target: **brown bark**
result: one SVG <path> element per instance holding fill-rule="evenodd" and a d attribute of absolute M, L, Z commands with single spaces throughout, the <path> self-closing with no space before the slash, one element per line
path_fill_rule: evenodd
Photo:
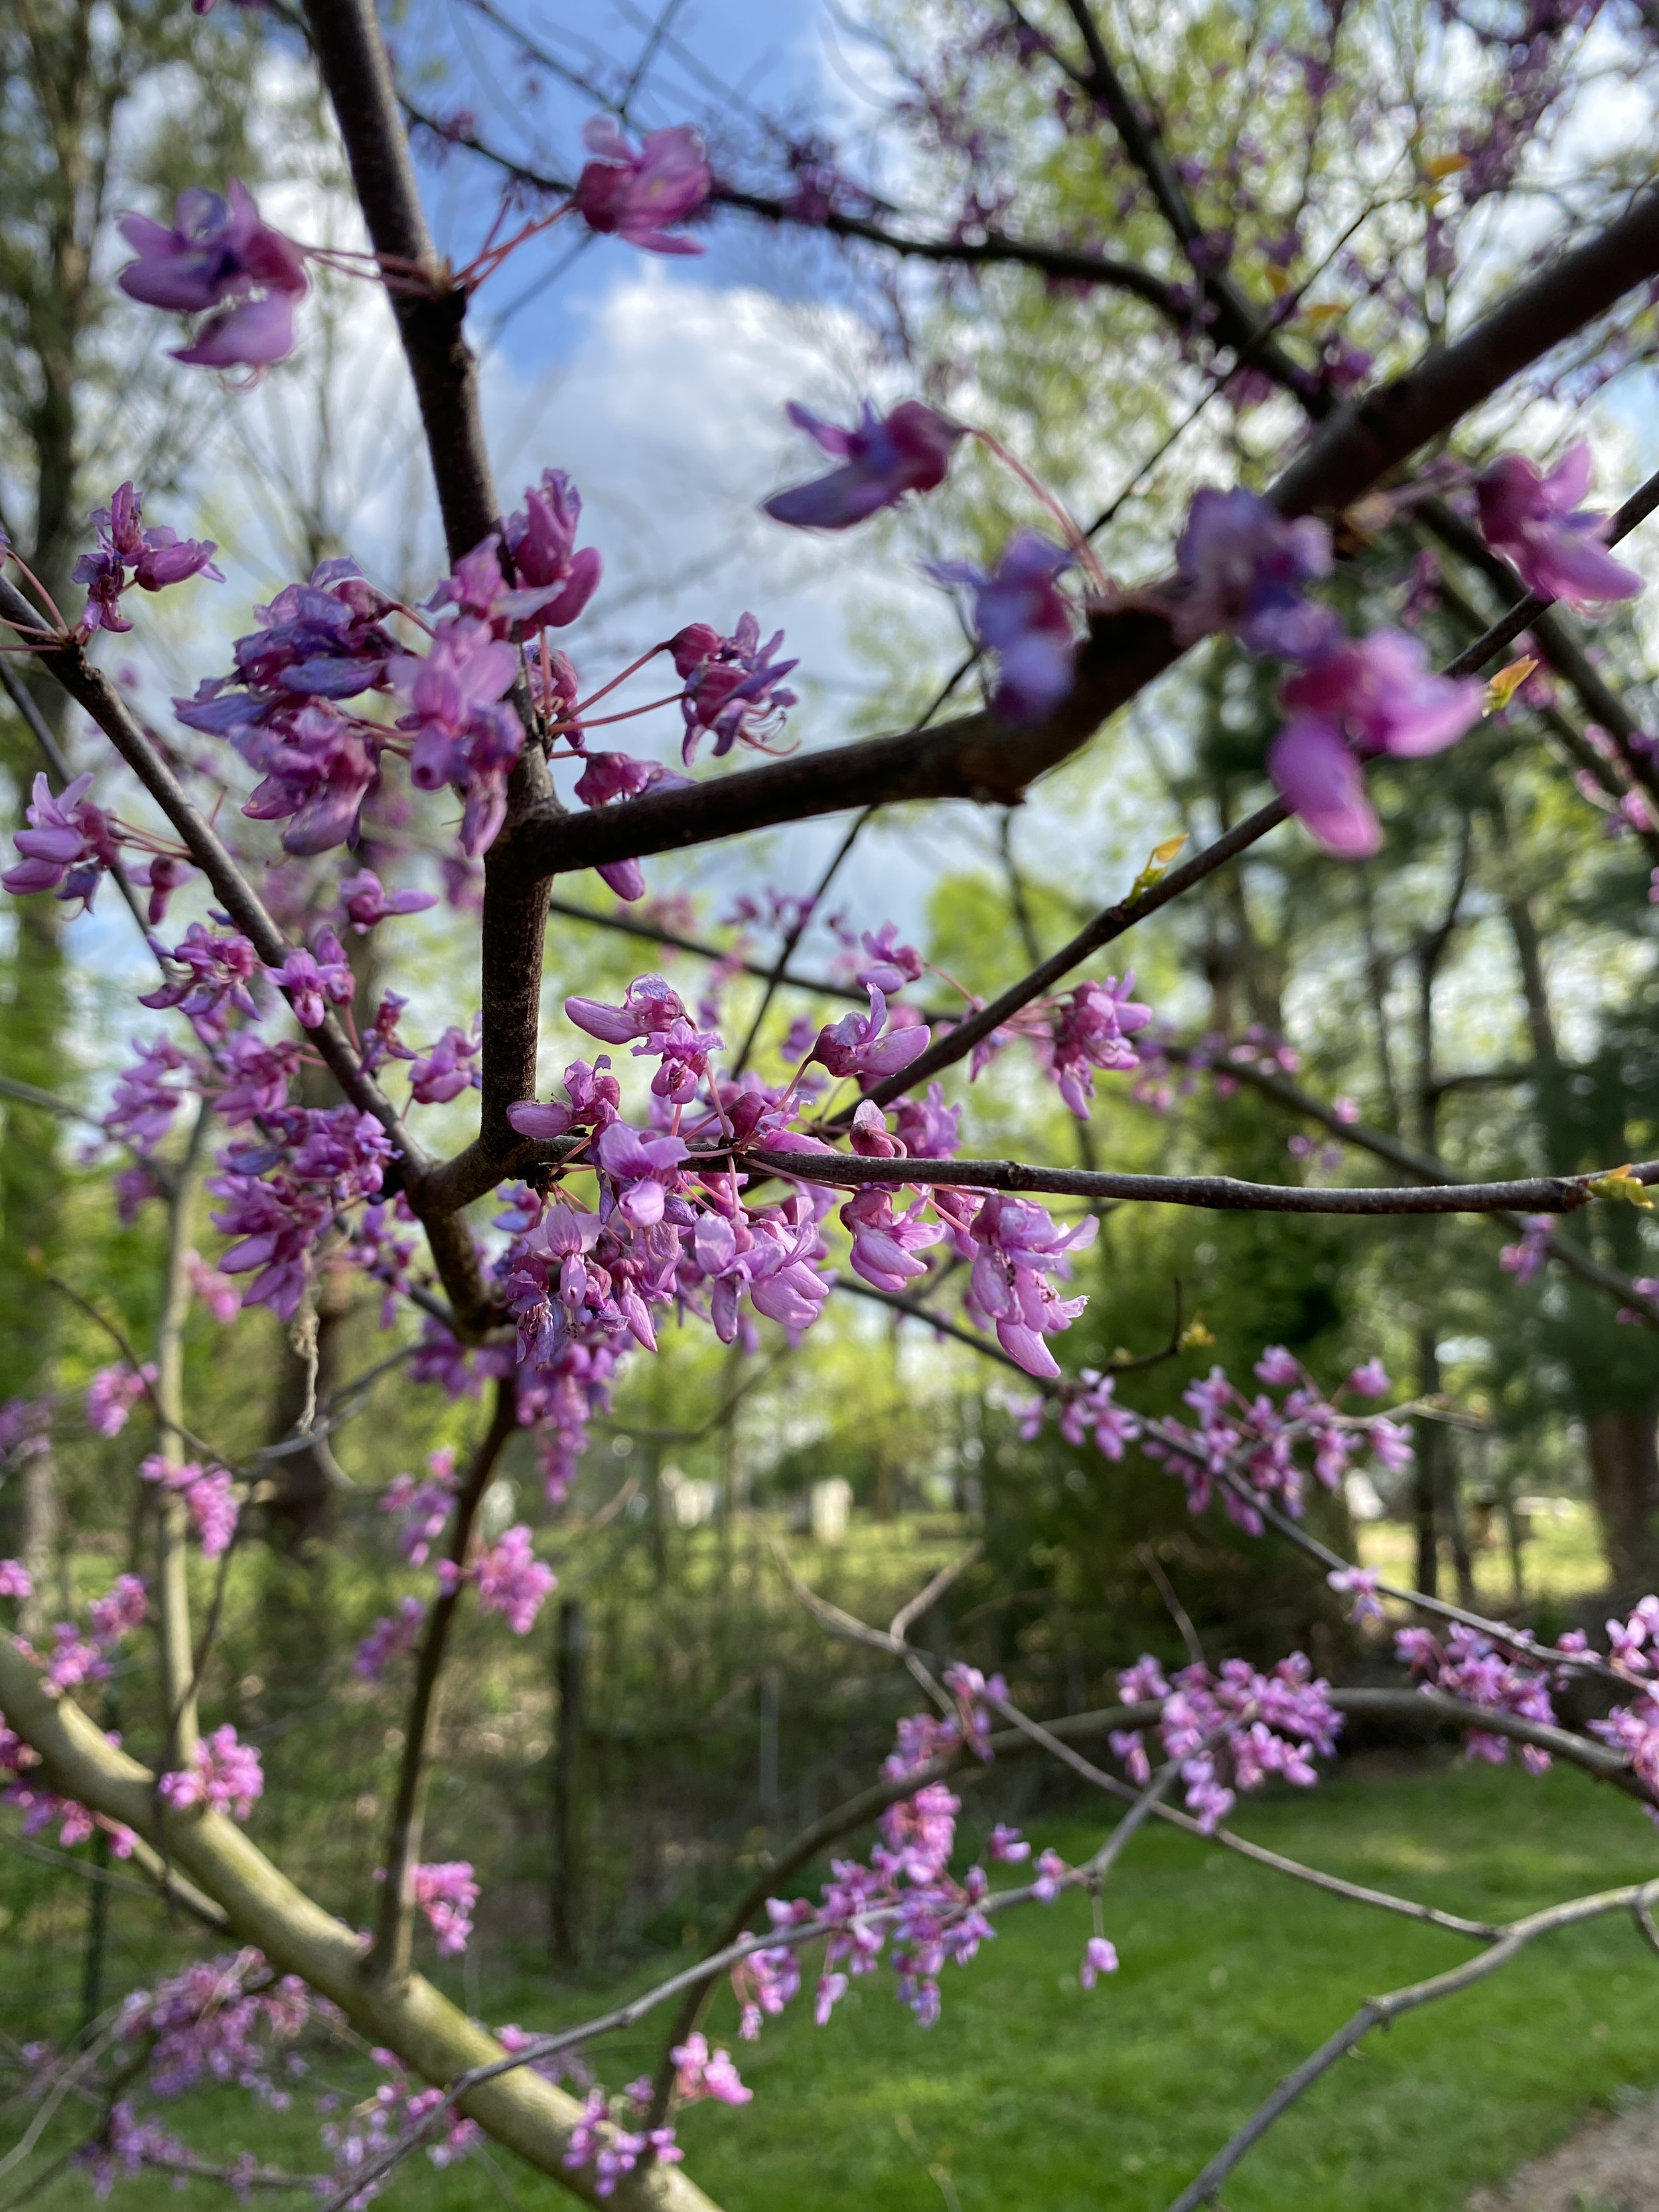
<path fill-rule="evenodd" d="M 1585 1429 L 1592 1497 L 1601 1529 L 1604 1551 L 1615 1587 L 1646 1590 L 1653 1582 L 1656 1559 L 1653 1522 L 1656 1503 L 1659 1503 L 1659 1458 L 1656 1453 L 1656 1420 L 1659 1409 L 1652 1401 L 1639 1406 L 1602 1409 L 1585 1414 Z"/>

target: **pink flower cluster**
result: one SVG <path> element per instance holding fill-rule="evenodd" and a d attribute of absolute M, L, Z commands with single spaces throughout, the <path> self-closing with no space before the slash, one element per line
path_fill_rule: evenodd
<path fill-rule="evenodd" d="M 1225 1660 L 1218 1671 L 1194 1663 L 1167 1681 L 1158 1662 L 1146 1655 L 1119 1675 L 1119 1690 L 1126 1703 L 1160 1702 L 1158 1729 L 1167 1756 L 1180 1762 L 1187 1805 L 1207 1833 L 1231 1810 L 1237 1792 L 1256 1789 L 1271 1775 L 1304 1788 L 1318 1780 L 1314 1758 L 1332 1756 L 1343 1720 L 1329 1702 L 1329 1683 L 1315 1676 L 1307 1657 L 1297 1651 L 1262 1674 L 1242 1660 Z M 1144 1785 L 1152 1776 L 1142 1731 L 1114 1730 L 1109 1741 L 1133 1781 Z"/>
<path fill-rule="evenodd" d="M 128 2047 L 148 2045 L 148 2078 L 153 2094 L 171 2098 L 205 2080 L 235 2085 L 280 2111 L 289 2098 L 272 2072 L 273 2053 L 294 2043 L 311 2021 L 337 2021 L 336 2010 L 295 1976 L 276 1976 L 258 1950 L 250 1948 L 189 1966 L 152 1988 L 135 1990 L 124 2002 L 115 2029 L 118 2042 Z"/>
<path fill-rule="evenodd" d="M 189 1768 L 164 1774 L 158 1784 L 159 1795 L 167 1802 L 181 1809 L 198 1806 L 246 1821 L 264 1788 L 261 1757 L 256 1747 L 240 1743 L 234 1728 L 227 1723 L 198 1743 Z"/>
<path fill-rule="evenodd" d="M 624 2179 L 647 2158 L 664 2165 L 682 2162 L 684 2154 L 677 2142 L 672 2125 L 645 2130 L 623 2126 L 613 2117 L 611 2101 L 603 2089 L 596 2087 L 588 2093 L 581 2118 L 574 2130 L 562 2161 L 569 2171 L 593 2167 L 595 2196 L 608 2199 Z M 648 2082 L 639 2097 L 629 2096 L 622 2106 L 624 2117 L 639 2117 L 648 2100 Z"/>
<path fill-rule="evenodd" d="M 158 1453 L 142 1461 L 138 1472 L 144 1480 L 155 1483 L 163 1491 L 180 1497 L 198 1536 L 204 1557 L 216 1558 L 226 1553 L 234 1539 L 240 1514 L 232 1475 L 222 1466 L 205 1468 L 194 1462 L 173 1463 Z"/>
<path fill-rule="evenodd" d="M 532 1530 L 522 1522 L 507 1528 L 495 1544 L 482 1550 L 473 1569 L 480 1611 L 501 1613 L 514 1634 L 524 1637 L 532 1630 L 544 1601 L 557 1585 L 554 1571 L 533 1557 Z"/>
<path fill-rule="evenodd" d="M 1426 1690 L 1438 1692 L 1483 1710 L 1511 1714 L 1545 1725 L 1555 1724 L 1549 1670 L 1501 1650 L 1488 1637 L 1460 1623 L 1452 1623 L 1443 1639 L 1428 1628 L 1414 1626 L 1395 1631 L 1395 1654 Z M 1510 1755 L 1510 1740 L 1486 1730 L 1470 1729 L 1465 1741 L 1468 1756 L 1504 1764 Z M 1528 1771 L 1537 1775 L 1549 1770 L 1551 1754 L 1540 1746 L 1522 1744 L 1522 1759 Z M 1562 1642 L 1564 1653 L 1583 1648 L 1582 1637 Z"/>
<path fill-rule="evenodd" d="M 1185 1482 L 1191 1511 L 1205 1510 L 1218 1492 L 1227 1516 L 1253 1535 L 1261 1534 L 1264 1522 L 1253 1499 L 1273 1504 L 1294 1518 L 1302 1514 L 1307 1474 L 1297 1453 L 1310 1450 L 1314 1477 L 1328 1490 L 1337 1486 L 1358 1451 L 1368 1450 L 1382 1467 L 1395 1471 L 1411 1463 L 1409 1431 L 1382 1414 L 1361 1417 L 1343 1413 L 1320 1392 L 1299 1362 L 1281 1346 L 1269 1346 L 1255 1365 L 1258 1380 L 1285 1394 L 1278 1402 L 1264 1391 L 1247 1398 L 1218 1366 L 1182 1394 L 1198 1417 L 1194 1425 L 1170 1420 L 1146 1421 L 1140 1447 L 1148 1457 L 1164 1464 Z M 1343 1388 L 1363 1396 L 1381 1396 L 1389 1385 L 1379 1361 L 1352 1370 Z"/>
<path fill-rule="evenodd" d="M 155 1383 L 156 1373 L 154 1364 L 149 1362 L 136 1369 L 124 1361 L 99 1370 L 91 1378 L 85 1395 L 84 1410 L 87 1425 L 94 1433 L 107 1438 L 120 1434 L 134 1408 Z"/>
<path fill-rule="evenodd" d="M 439 1955 L 447 1957 L 464 1953 L 472 1931 L 471 1914 L 480 1893 L 470 1862 L 418 1863 L 412 1870 L 415 1903 L 435 1934 Z"/>

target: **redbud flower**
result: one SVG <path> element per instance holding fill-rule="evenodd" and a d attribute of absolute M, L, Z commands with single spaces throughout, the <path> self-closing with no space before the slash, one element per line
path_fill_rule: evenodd
<path fill-rule="evenodd" d="M 1642 576 L 1614 560 L 1601 544 L 1608 518 L 1577 508 L 1589 483 L 1592 465 L 1589 445 L 1580 441 L 1547 476 L 1523 455 L 1505 453 L 1476 483 L 1480 526 L 1488 546 L 1510 558 L 1529 591 L 1547 599 L 1562 600 L 1579 610 L 1635 596 L 1644 587 Z"/>
<path fill-rule="evenodd" d="M 761 647 L 757 617 L 744 611 L 730 638 L 702 623 L 686 626 L 668 644 L 685 686 L 681 702 L 685 727 L 682 757 L 689 765 L 705 730 L 714 733 L 715 757 L 723 757 L 737 741 L 760 747 L 781 730 L 787 709 L 796 703 L 796 695 L 780 685 L 798 664 L 794 659 L 778 663 L 774 658 L 784 638 L 780 629 Z"/>
<path fill-rule="evenodd" d="M 708 201 L 712 179 L 703 141 L 695 127 L 681 125 L 645 134 L 641 149 L 634 150 L 618 124 L 609 118 L 594 118 L 584 127 L 584 143 L 595 157 L 582 168 L 573 198 L 575 208 L 594 233 L 616 234 L 641 250 L 672 255 L 697 254 L 704 249 L 695 240 L 667 234 L 666 226 L 686 219 Z"/>
<path fill-rule="evenodd" d="M 1301 660 L 1313 659 L 1338 642 L 1340 623 L 1334 611 L 1306 599 L 1304 586 L 1329 574 L 1333 562 L 1329 532 L 1325 524 L 1310 516 L 1287 521 L 1261 497 L 1242 488 L 1225 492 L 1206 488 L 1194 495 L 1176 553 L 1177 569 L 1188 588 L 1172 608 L 1172 622 L 1177 639 L 1185 645 L 1215 630 L 1231 630 L 1250 652 Z"/>
<path fill-rule="evenodd" d="M 1099 1976 L 1117 1972 L 1119 1964 L 1118 1957 L 1112 1942 L 1102 1936 L 1093 1936 L 1087 1942 L 1084 1961 L 1079 1971 L 1079 1985 L 1085 1990 L 1092 1990 Z"/>
<path fill-rule="evenodd" d="M 95 1433 L 106 1437 L 115 1437 L 124 1428 L 131 1412 L 156 1379 L 155 1367 L 149 1362 L 137 1370 L 123 1362 L 100 1369 L 92 1377 L 86 1394 L 84 1410 L 88 1426 Z"/>
<path fill-rule="evenodd" d="M 0 1596 L 24 1601 L 32 1596 L 33 1590 L 33 1578 L 26 1567 L 15 1559 L 0 1559 Z"/>
<path fill-rule="evenodd" d="M 27 812 L 27 828 L 14 833 L 14 842 L 22 860 L 0 876 L 0 885 L 15 896 L 51 890 L 61 899 L 81 898 L 90 911 L 100 873 L 116 857 L 112 836 L 105 813 L 86 798 L 94 778 L 85 772 L 68 783 L 60 795 L 53 797 L 45 774 L 36 774 Z"/>
<path fill-rule="evenodd" d="M 465 1951 L 472 1930 L 471 1913 L 480 1893 L 471 1863 L 464 1862 L 419 1863 L 411 1870 L 415 1902 L 434 1931 L 440 1956 L 454 1956 Z"/>
<path fill-rule="evenodd" d="M 341 886 L 341 896 L 347 919 L 361 935 L 389 917 L 424 911 L 437 903 L 436 895 L 410 889 L 387 893 L 374 872 L 365 869 L 345 880 Z"/>
<path fill-rule="evenodd" d="M 1455 742 L 1480 715 L 1485 695 L 1478 680 L 1443 678 L 1427 669 L 1425 646 L 1405 632 L 1385 629 L 1337 648 L 1285 684 L 1282 695 L 1291 717 L 1268 750 L 1267 768 L 1285 799 L 1327 849 L 1341 857 L 1364 857 L 1378 850 L 1382 833 L 1364 788 L 1357 756 L 1380 753 L 1408 757 L 1436 752 Z"/>
<path fill-rule="evenodd" d="M 179 194 L 172 228 L 136 213 L 121 217 L 119 228 L 137 257 L 118 273 L 118 282 L 130 297 L 159 308 L 192 314 L 216 308 L 189 348 L 173 349 L 173 357 L 184 362 L 222 368 L 240 365 L 259 368 L 284 358 L 294 348 L 294 302 L 308 289 L 302 254 L 293 242 L 263 222 L 246 188 L 233 180 L 227 198 L 197 187 Z"/>
<path fill-rule="evenodd" d="M 229 1811 L 239 1821 L 248 1819 L 254 1802 L 263 1794 L 264 1782 L 260 1754 L 257 1748 L 240 1743 L 234 1727 L 223 1724 L 197 1746 L 190 1770 L 163 1774 L 157 1786 L 159 1794 L 168 1802 L 182 1808 L 200 1803 L 215 1811 Z"/>
<path fill-rule="evenodd" d="M 1073 554 L 1037 532 L 1020 531 L 1010 541 L 996 567 L 988 572 L 968 562 L 928 563 L 926 572 L 941 584 L 969 586 L 974 592 L 974 626 L 980 645 L 997 656 L 998 683 L 990 700 L 994 712 L 1010 722 L 1038 720 L 1058 706 L 1073 688 L 1075 641 L 1073 614 L 1055 580 L 1073 563 Z"/>
<path fill-rule="evenodd" d="M 535 588 L 532 605 L 519 605 L 533 595 L 526 591 L 514 594 L 510 611 L 521 617 L 532 615 L 537 625 L 565 626 L 574 622 L 584 609 L 600 580 L 602 557 L 596 548 L 574 548 L 582 507 L 580 494 L 564 471 L 544 470 L 539 486 L 526 487 L 525 512 L 510 515 L 503 526 L 505 540 L 520 584 Z"/>
<path fill-rule="evenodd" d="M 920 401 L 908 399 L 882 417 L 865 401 L 857 426 L 847 429 L 823 420 L 796 402 L 788 404 L 789 419 L 844 465 L 822 477 L 774 495 L 763 502 L 764 511 L 781 522 L 797 527 L 845 529 L 899 501 L 909 494 L 930 491 L 945 480 L 955 447 L 966 431 Z"/>
<path fill-rule="evenodd" d="M 218 582 L 225 580 L 210 558 L 216 549 L 213 542 L 180 540 L 170 527 L 142 528 L 142 505 L 131 482 L 119 486 L 108 507 L 94 510 L 90 518 L 98 533 L 98 550 L 79 557 L 73 570 L 73 580 L 88 586 L 88 599 L 80 625 L 84 634 L 100 628 L 116 632 L 130 630 L 133 624 L 120 612 L 120 595 L 134 582 L 153 593 L 199 573 Z"/>

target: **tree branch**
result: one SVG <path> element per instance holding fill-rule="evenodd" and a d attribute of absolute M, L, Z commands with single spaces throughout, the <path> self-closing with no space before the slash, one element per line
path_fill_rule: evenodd
<path fill-rule="evenodd" d="M 1219 2186 L 1249 2149 L 1309 2088 L 1378 2026 L 1387 2027 L 1407 2012 L 1471 1986 L 1511 1961 L 1535 1936 L 1613 1912 L 1634 1909 L 1651 1893 L 1656 1885 L 1647 1882 L 1570 1900 L 1510 1923 L 1487 1951 L 1442 1974 L 1367 2001 L 1349 2021 L 1287 2076 L 1169 2208 L 1169 2212 L 1198 2212 L 1198 2208 L 1214 2202 Z"/>
<path fill-rule="evenodd" d="M 366 1976 L 358 1935 L 297 1890 L 236 1824 L 222 1814 L 195 1808 L 167 1818 L 167 1855 L 222 1907 L 239 1939 L 256 1945 L 278 1971 L 295 1973 L 337 2004 L 369 2041 L 387 2045 L 422 2080 L 440 2087 L 507 2057 L 499 2045 L 416 1973 L 398 1981 Z M 37 1669 L 12 1638 L 0 1636 L 0 1710 L 42 1759 L 41 1775 L 51 1787 L 155 1839 L 154 1776 L 112 1742 L 70 1699 L 49 1698 Z M 459 2108 L 495 2139 L 592 2204 L 610 2203 L 619 2212 L 714 2212 L 710 2201 L 678 2167 L 651 2166 L 629 2177 L 610 2199 L 599 2199 L 592 2168 L 567 2169 L 562 2160 L 582 2110 L 575 2100 L 526 2069 L 481 2076 L 459 2095 Z"/>
<path fill-rule="evenodd" d="M 436 1722 L 438 1695 L 448 1639 L 465 1585 L 458 1578 L 454 1587 L 434 1598 L 417 1663 L 407 1720 L 397 1791 L 387 1837 L 384 1872 L 375 1936 L 363 1970 L 372 1978 L 406 1979 L 410 1969 L 414 1906 L 414 1872 L 422 1844 L 428 1754 Z M 517 1426 L 516 1385 L 511 1376 L 498 1382 L 490 1424 L 457 1492 L 445 1558 L 458 1571 L 465 1565 L 477 1511 L 503 1448 Z"/>
<path fill-rule="evenodd" d="M 1101 1200 L 1173 1204 L 1221 1210 L 1354 1215 L 1435 1214 L 1455 1212 L 1573 1212 L 1589 1201 L 1595 1176 L 1551 1176 L 1486 1182 L 1343 1188 L 1253 1183 L 1227 1176 L 1170 1176 L 1041 1167 L 1009 1160 L 887 1158 L 753 1148 L 741 1158 L 770 1175 L 810 1182 L 856 1186 L 948 1185 L 970 1190 L 1046 1193 Z M 1643 1184 L 1659 1182 L 1659 1160 L 1604 1172 L 1625 1173 Z"/>

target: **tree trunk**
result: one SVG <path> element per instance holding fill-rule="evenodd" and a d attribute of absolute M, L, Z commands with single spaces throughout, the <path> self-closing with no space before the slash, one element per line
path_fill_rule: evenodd
<path fill-rule="evenodd" d="M 1592 1495 L 1610 1572 L 1616 1588 L 1646 1590 L 1654 1580 L 1653 1512 L 1659 1498 L 1659 1459 L 1656 1454 L 1656 1407 L 1651 1403 L 1639 1407 L 1602 1409 L 1584 1416 Z"/>

